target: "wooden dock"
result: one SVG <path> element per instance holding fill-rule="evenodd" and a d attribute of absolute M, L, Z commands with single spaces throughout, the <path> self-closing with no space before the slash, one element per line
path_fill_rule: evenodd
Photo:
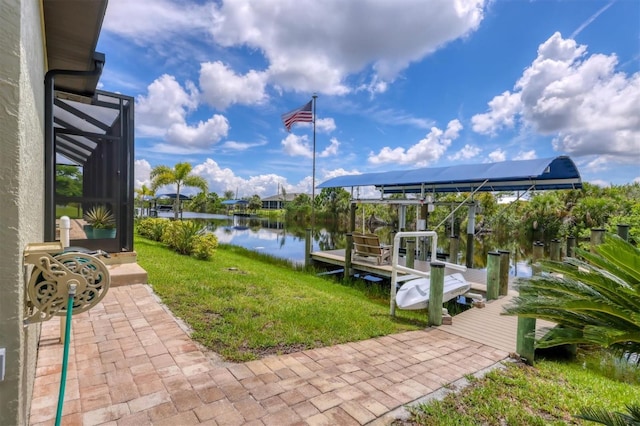
<path fill-rule="evenodd" d="M 441 330 L 497 349 L 512 353 L 516 353 L 517 325 L 517 317 L 502 315 L 504 306 L 510 303 L 518 293 L 514 290 L 509 290 L 508 296 L 502 296 L 498 299 L 486 302 L 483 308 L 474 307 L 453 317 L 452 324 L 439 326 Z M 390 279 L 392 271 L 391 264 L 377 265 L 375 260 L 355 256 L 352 260 L 352 267 L 356 273 L 365 274 L 370 274 L 384 278 Z M 315 252 L 311 253 L 312 261 L 344 268 L 345 260 L 345 250 L 336 250 Z M 470 284 L 473 292 L 486 294 L 486 270 L 468 269 L 461 273 Z M 545 334 L 545 329 L 555 326 L 550 322 L 538 320 L 536 326 L 536 333 L 538 338 Z M 414 268 L 425 271 L 429 271 L 429 262 L 415 260 Z M 446 274 L 461 272 L 448 268 L 444 270 Z M 511 289 L 515 277 L 509 276 L 509 286 Z M 401 257 L 398 261 L 400 265 L 405 265 L 405 258 Z"/>
<path fill-rule="evenodd" d="M 391 279 L 392 269 L 391 264 L 378 265 L 374 259 L 356 256 L 352 258 L 352 268 L 356 273 L 365 274 L 369 274 L 388 279 Z M 311 252 L 311 257 L 313 261 L 321 264 L 336 266 L 343 269 L 345 265 L 345 249 L 338 249 L 335 250 Z M 486 292 L 486 271 L 475 269 L 468 269 L 462 273 L 465 278 L 471 285 L 474 291 Z M 414 268 L 423 271 L 428 271 L 430 267 L 430 262 L 416 259 L 414 262 Z M 445 274 L 451 274 L 461 271 L 445 268 Z M 400 257 L 398 264 L 405 266 L 405 257 Z M 510 287 L 515 278 L 510 275 L 509 280 Z"/>
<path fill-rule="evenodd" d="M 509 304 L 518 293 L 510 290 L 508 295 L 492 301 L 486 302 L 484 308 L 473 308 L 454 316 L 451 325 L 443 325 L 438 328 L 449 333 L 492 347 L 509 352 L 516 352 L 517 324 L 517 316 L 511 316 L 501 315 L 504 306 Z M 536 333 L 539 338 L 545 333 L 545 329 L 553 327 L 553 323 L 541 320 L 536 320 Z"/>

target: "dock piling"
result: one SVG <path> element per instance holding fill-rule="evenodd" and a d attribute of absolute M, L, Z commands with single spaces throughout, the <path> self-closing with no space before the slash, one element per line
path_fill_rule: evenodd
<path fill-rule="evenodd" d="M 489 252 L 487 260 L 487 290 L 486 297 L 487 301 L 497 299 L 499 294 L 500 278 L 500 254 L 497 252 Z"/>
<path fill-rule="evenodd" d="M 623 240 L 628 241 L 630 225 L 626 224 L 618 224 L 617 227 L 617 233 Z"/>
<path fill-rule="evenodd" d="M 602 244 L 604 241 L 605 229 L 599 228 L 592 228 L 591 231 L 590 239 L 590 243 L 591 251 L 595 251 L 595 246 Z"/>
<path fill-rule="evenodd" d="M 567 257 L 571 257 L 571 258 L 575 257 L 576 237 L 574 236 L 569 236 L 567 237 L 566 246 L 566 253 Z"/>
<path fill-rule="evenodd" d="M 497 250 L 500 255 L 500 267 L 499 290 L 499 296 L 506 296 L 508 293 L 509 267 L 510 265 L 510 252 L 506 250 Z"/>
<path fill-rule="evenodd" d="M 414 268 L 415 260 L 415 250 L 416 242 L 415 238 L 407 238 L 406 241 L 406 267 L 410 268 Z"/>
<path fill-rule="evenodd" d="M 430 291 L 428 307 L 428 326 L 440 326 L 442 322 L 443 288 L 444 290 L 444 273 L 445 267 L 444 263 L 438 262 L 431 262 L 430 265 L 431 269 L 430 280 Z"/>
<path fill-rule="evenodd" d="M 458 260 L 459 244 L 459 237 L 456 235 L 452 235 L 450 238 L 449 258 L 449 262 L 452 263 L 457 264 Z"/>
<path fill-rule="evenodd" d="M 558 239 L 552 239 L 550 243 L 550 259 L 554 261 L 560 261 L 561 257 L 561 241 Z"/>

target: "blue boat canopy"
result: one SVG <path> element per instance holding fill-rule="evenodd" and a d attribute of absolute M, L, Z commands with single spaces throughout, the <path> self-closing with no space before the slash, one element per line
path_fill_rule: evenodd
<path fill-rule="evenodd" d="M 245 206 L 249 204 L 250 203 L 246 200 L 238 200 L 233 199 L 229 200 L 225 200 L 220 203 L 223 205 L 232 205 Z"/>
<path fill-rule="evenodd" d="M 575 163 L 567 156 L 560 156 L 555 158 L 509 161 L 502 162 L 415 169 L 341 176 L 330 179 L 317 186 L 321 188 L 374 186 L 385 194 L 402 193 L 435 193 L 486 191 L 510 191 L 576 189 L 582 188 L 581 178 Z"/>

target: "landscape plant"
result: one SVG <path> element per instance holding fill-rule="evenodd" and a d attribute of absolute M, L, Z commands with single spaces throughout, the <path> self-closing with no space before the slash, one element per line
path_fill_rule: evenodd
<path fill-rule="evenodd" d="M 537 347 L 544 348 L 567 344 L 586 344 L 611 348 L 625 354 L 640 354 L 640 250 L 614 234 L 608 234 L 603 244 L 591 247 L 593 251 L 577 248 L 576 253 L 582 260 L 575 258 L 567 259 L 563 262 L 551 261 L 540 261 L 544 274 L 525 279 L 519 279 L 516 284 L 519 294 L 512 305 L 506 308 L 506 314 L 547 320 L 559 324 L 542 339 L 536 342 Z"/>
<path fill-rule="evenodd" d="M 204 227 L 200 224 L 193 221 L 185 220 L 187 221 L 170 221 L 165 227 L 162 237 L 162 241 L 169 247 L 173 249 L 178 253 L 188 255 L 192 253 L 196 239 L 203 231 Z"/>
<path fill-rule="evenodd" d="M 95 229 L 113 229 L 116 225 L 115 219 L 111 211 L 106 206 L 102 205 L 95 205 L 85 212 L 84 217 L 85 222 L 90 225 Z"/>
<path fill-rule="evenodd" d="M 164 231 L 166 227 L 170 222 L 167 218 L 144 218 L 139 220 L 136 227 L 136 230 L 138 234 L 146 238 L 156 241 L 161 241 Z"/>

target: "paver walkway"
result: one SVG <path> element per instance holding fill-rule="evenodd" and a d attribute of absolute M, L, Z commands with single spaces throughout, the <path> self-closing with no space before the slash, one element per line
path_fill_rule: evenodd
<path fill-rule="evenodd" d="M 198 424 L 221 425 L 352 425 L 389 422 L 388 413 L 470 373 L 486 368 L 507 357 L 508 353 L 438 329 L 409 332 L 238 364 L 225 363 L 203 351 L 144 284 L 110 288 L 103 301 L 87 312 L 74 316 L 62 424 L 67 425 L 185 425 Z M 43 324 L 30 421 L 30 425 L 53 425 L 55 420 L 63 347 L 58 343 L 60 321 L 55 319 Z"/>

